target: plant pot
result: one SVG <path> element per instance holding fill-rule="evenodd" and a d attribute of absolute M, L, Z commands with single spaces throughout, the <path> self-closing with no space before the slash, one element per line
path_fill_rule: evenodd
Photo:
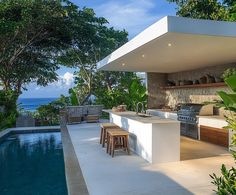
<path fill-rule="evenodd" d="M 204 76 L 200 78 L 199 81 L 200 84 L 206 84 L 207 82 L 207 78 L 208 77 Z"/>
<path fill-rule="evenodd" d="M 196 84 L 194 85 L 199 84 L 199 80 L 194 80 L 193 84 Z"/>
<path fill-rule="evenodd" d="M 207 83 L 215 83 L 215 77 L 212 76 L 208 74 L 206 75 L 207 79 Z"/>

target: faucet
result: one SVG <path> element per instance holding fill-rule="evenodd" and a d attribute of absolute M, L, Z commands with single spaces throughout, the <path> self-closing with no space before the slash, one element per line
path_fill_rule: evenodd
<path fill-rule="evenodd" d="M 144 110 L 144 104 L 142 102 L 138 102 L 136 105 L 136 112 L 137 116 L 139 112 L 138 113 L 139 108 L 139 104 L 143 105 L 142 106 L 141 114 L 142 113 L 146 112 Z"/>

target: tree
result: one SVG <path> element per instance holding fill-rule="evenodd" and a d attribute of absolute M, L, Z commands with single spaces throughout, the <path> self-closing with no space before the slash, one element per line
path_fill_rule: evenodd
<path fill-rule="evenodd" d="M 121 31 L 110 28 L 106 26 L 107 22 L 105 19 L 97 27 L 96 31 L 89 35 L 94 39 L 90 40 L 90 44 L 82 45 L 82 46 L 76 43 L 73 48 L 67 51 L 67 55 L 60 58 L 61 63 L 80 68 L 75 75 L 76 85 L 75 89 L 78 93 L 79 104 L 84 104 L 89 99 L 91 95 L 97 96 L 96 92 L 98 88 L 111 90 L 113 85 L 118 82 L 120 77 L 131 73 L 115 72 L 111 72 L 97 71 L 96 65 L 98 61 L 99 61 L 106 56 L 122 45 L 128 41 L 128 35 L 126 31 Z"/>
<path fill-rule="evenodd" d="M 214 0 L 166 0 L 169 2 L 176 3 L 177 7 L 177 15 L 185 17 L 200 19 L 220 20 L 230 20 L 230 18 L 228 6 L 233 2 L 232 0 L 228 1 L 227 0 L 222 3 L 220 1 Z"/>
<path fill-rule="evenodd" d="M 66 0 L 40 0 L 36 1 L 32 0 L 1 0 L 0 9 L 0 79 L 2 82 L 5 90 L 13 90 L 20 94 L 23 85 L 33 81 L 40 85 L 44 86 L 51 82 L 57 80 L 57 75 L 55 71 L 59 68 L 59 64 L 58 57 L 65 55 L 67 49 L 72 48 L 75 44 L 85 46 L 92 41 L 90 34 L 92 32 L 96 32 L 96 26 L 99 25 L 103 18 L 97 18 L 93 12 L 89 9 L 84 9 L 80 10 L 77 6 Z"/>
<path fill-rule="evenodd" d="M 17 114 L 16 110 L 17 104 L 16 106 L 16 101 L 18 96 L 17 95 L 14 91 L 6 91 L 0 90 L 0 105 L 1 109 L 0 114 L 0 130 L 6 128 L 12 127 L 14 125 Z"/>
<path fill-rule="evenodd" d="M 84 65 L 82 61 L 79 65 L 80 69 L 76 72 L 75 77 L 75 81 L 76 85 L 75 89 L 78 93 L 79 103 L 82 105 L 88 102 L 89 99 L 93 94 L 96 98 L 96 104 L 103 104 L 106 108 L 110 108 L 114 106 L 124 103 L 128 105 L 128 109 L 134 109 L 134 104 L 138 102 L 136 100 L 145 101 L 147 96 L 142 93 L 146 94 L 146 89 L 141 80 L 137 77 L 136 73 L 130 72 L 121 72 L 101 71 L 97 71 L 96 67 L 96 63 L 119 47 L 127 41 L 127 35 L 125 35 L 123 31 L 116 31 L 116 34 L 122 33 L 118 39 L 116 35 L 115 38 L 111 37 L 115 34 L 107 34 L 108 37 L 100 42 L 101 48 L 96 47 L 97 51 L 92 54 L 96 53 L 95 57 L 89 57 L 90 61 L 85 63 Z M 115 31 L 113 28 L 111 29 L 106 29 L 109 31 Z M 142 91 L 143 92 L 139 94 L 137 93 Z M 119 44 L 114 43 L 118 42 Z M 104 49 L 105 51 L 101 50 Z"/>
<path fill-rule="evenodd" d="M 22 85 L 31 81 L 35 81 L 39 84 L 45 85 L 48 81 L 52 81 L 56 80 L 55 70 L 59 67 L 55 64 L 55 57 L 69 42 L 69 35 L 65 23 L 65 13 L 66 9 L 62 7 L 60 1 L 29 1 L 23 0 L 19 1 L 9 0 L 2 0 L 0 6 L 0 78 L 3 84 L 5 90 L 13 90 L 20 94 Z"/>
<path fill-rule="evenodd" d="M 75 48 L 80 48 L 77 54 L 83 59 L 87 52 L 84 48 L 90 47 L 90 45 L 98 41 L 92 36 L 97 34 L 98 29 L 102 24 L 107 23 L 105 19 L 96 16 L 92 9 L 85 8 L 80 9 L 68 0 L 12 0 L 0 0 L 0 82 L 3 87 L 3 94 L 8 94 L 8 91 L 16 95 L 14 106 L 16 107 L 16 99 L 21 93 L 27 83 L 34 82 L 44 86 L 53 81 L 57 80 L 56 70 L 61 66 L 59 58 L 67 58 L 68 50 Z M 6 98 L 10 96 L 6 95 Z"/>
<path fill-rule="evenodd" d="M 97 27 L 96 32 L 89 35 L 94 38 L 89 44 L 83 45 L 74 45 L 74 47 L 67 51 L 66 57 L 61 57 L 61 63 L 77 67 L 80 69 L 75 73 L 75 80 L 76 86 L 74 90 L 78 91 L 77 96 L 80 106 L 88 102 L 89 99 L 93 94 L 96 98 L 96 103 L 103 104 L 106 108 L 110 108 L 119 104 L 124 103 L 128 104 L 128 108 L 133 108 L 133 105 L 131 106 L 131 99 L 128 98 L 131 92 L 136 92 L 130 90 L 132 83 L 136 82 L 137 90 L 145 88 L 146 93 L 146 88 L 142 84 L 142 83 L 137 77 L 136 73 L 126 72 L 117 72 L 97 71 L 96 64 L 105 57 L 124 44 L 128 41 L 128 33 L 124 30 L 122 31 L 107 27 L 107 21 L 103 20 Z M 146 96 L 138 95 L 143 97 L 144 101 Z M 136 95 L 136 99 L 140 98 Z M 135 99 L 132 100 L 134 104 Z"/>

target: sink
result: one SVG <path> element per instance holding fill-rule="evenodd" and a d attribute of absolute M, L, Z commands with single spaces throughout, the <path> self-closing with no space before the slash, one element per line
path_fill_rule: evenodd
<path fill-rule="evenodd" d="M 139 117 L 147 118 L 152 116 L 151 115 L 143 114 L 138 114 Z"/>

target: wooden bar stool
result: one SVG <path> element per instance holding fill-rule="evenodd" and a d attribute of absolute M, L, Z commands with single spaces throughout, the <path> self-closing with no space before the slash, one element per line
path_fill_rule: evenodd
<path fill-rule="evenodd" d="M 129 154 L 130 154 L 129 143 L 129 132 L 125 131 L 121 129 L 108 129 L 107 132 L 108 137 L 107 138 L 107 153 L 108 153 L 114 157 L 114 151 L 120 149 L 124 149 Z"/>
<path fill-rule="evenodd" d="M 107 144 L 107 132 L 106 134 L 107 129 L 114 128 L 112 129 L 118 128 L 120 127 L 113 123 L 101 123 L 100 125 L 101 129 L 100 138 L 100 145 L 101 143 L 103 148 L 105 145 L 106 142 Z"/>

